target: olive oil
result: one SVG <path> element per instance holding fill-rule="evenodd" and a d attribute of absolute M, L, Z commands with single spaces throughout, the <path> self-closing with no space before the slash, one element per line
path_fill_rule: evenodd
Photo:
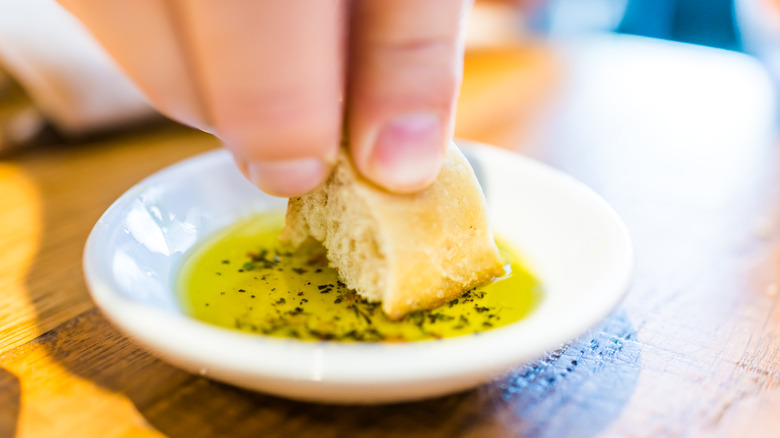
<path fill-rule="evenodd" d="M 329 267 L 323 246 L 311 240 L 296 250 L 280 243 L 277 238 L 283 225 L 283 211 L 263 214 L 225 229 L 192 251 L 184 262 L 179 277 L 180 300 L 185 313 L 197 319 L 213 324 L 246 332 L 311 341 L 338 341 L 401 342 L 443 338 L 477 333 L 516 322 L 530 313 L 541 298 L 541 287 L 534 277 L 519 264 L 518 256 L 506 242 L 497 241 L 505 262 L 505 275 L 490 283 L 465 292 L 462 296 L 434 309 L 412 313 L 397 321 L 390 320 L 381 310 L 381 304 L 367 302 L 339 280 L 336 270 Z"/>

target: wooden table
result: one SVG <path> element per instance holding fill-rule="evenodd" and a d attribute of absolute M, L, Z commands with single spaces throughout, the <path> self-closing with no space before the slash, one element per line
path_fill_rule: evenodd
<path fill-rule="evenodd" d="M 528 120 L 554 70 L 546 56 L 524 50 L 471 53 L 460 111 L 461 134 L 516 148 L 576 176 L 605 197 L 625 220 L 635 242 L 638 262 L 632 287 L 612 315 L 587 334 L 489 384 L 464 393 L 417 403 L 369 407 L 342 407 L 306 404 L 249 392 L 182 372 L 152 357 L 115 330 L 93 306 L 81 275 L 81 250 L 91 226 L 112 200 L 142 177 L 181 158 L 218 146 L 215 139 L 171 124 L 74 144 L 55 144 L 17 154 L 0 163 L 0 437 L 72 437 L 156 436 L 189 437 L 297 436 L 308 437 L 379 436 L 419 437 L 561 436 L 779 436 L 780 427 L 780 150 L 775 140 L 773 90 L 759 66 L 742 55 L 626 37 L 598 37 L 557 50 L 560 67 L 555 104 L 544 106 L 545 124 L 519 124 L 512 117 Z"/>

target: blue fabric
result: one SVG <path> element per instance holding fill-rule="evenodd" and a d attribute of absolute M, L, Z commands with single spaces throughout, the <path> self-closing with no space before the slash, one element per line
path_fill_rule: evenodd
<path fill-rule="evenodd" d="M 733 50 L 741 50 L 741 45 L 738 32 L 735 24 L 733 0 L 629 0 L 624 18 L 618 28 L 619 32 L 666 39 Z"/>

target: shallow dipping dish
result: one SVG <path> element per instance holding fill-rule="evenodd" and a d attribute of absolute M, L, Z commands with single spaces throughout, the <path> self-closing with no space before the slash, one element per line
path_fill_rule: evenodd
<path fill-rule="evenodd" d="M 154 174 L 123 194 L 102 216 L 87 239 L 83 266 L 94 301 L 117 327 L 167 361 L 186 370 L 246 388 L 301 400 L 335 403 L 377 403 L 413 400 L 441 395 L 477 386 L 515 366 L 536 358 L 587 331 L 607 315 L 620 300 L 629 282 L 634 258 L 629 236 L 619 217 L 597 194 L 568 176 L 518 154 L 472 143 L 458 142 L 478 173 L 486 194 L 494 230 L 520 251 L 525 266 L 540 280 L 544 289 L 542 300 L 531 315 L 514 324 L 470 336 L 399 344 L 315 342 L 252 335 L 210 325 L 185 316 L 179 307 L 174 280 L 188 250 L 222 228 L 266 210 L 284 207 L 286 200 L 264 195 L 243 179 L 224 150 L 205 153 Z"/>

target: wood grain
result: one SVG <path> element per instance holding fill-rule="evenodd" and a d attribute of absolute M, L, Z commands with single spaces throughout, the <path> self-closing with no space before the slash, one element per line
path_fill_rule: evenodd
<path fill-rule="evenodd" d="M 116 197 L 146 175 L 184 157 L 218 146 L 213 138 L 170 125 L 170 128 L 77 144 L 56 144 L 13 157 L 0 165 L 0 184 L 4 197 L 0 220 L 5 231 L 0 241 L 0 251 L 3 255 L 2 274 L 3 294 L 0 303 L 9 311 L 0 317 L 0 353 L 24 343 L 90 309 L 94 306 L 88 295 L 81 273 L 81 254 L 84 242 L 93 224 Z"/>
<path fill-rule="evenodd" d="M 83 242 L 98 216 L 117 196 L 147 174 L 179 159 L 218 146 L 210 136 L 172 125 L 74 144 L 57 144 L 23 152 L 0 163 L 0 347 L 0 437 L 82 436 L 87 437 L 340 436 L 438 437 L 775 436 L 780 427 L 780 290 L 780 148 L 776 140 L 771 87 L 750 59 L 721 52 L 618 37 L 592 40 L 558 52 L 569 67 L 554 116 L 546 125 L 524 126 L 522 136 L 505 135 L 505 144 L 569 172 L 603 195 L 626 221 L 637 249 L 634 283 L 621 305 L 600 325 L 574 341 L 483 386 L 470 391 L 424 402 L 368 407 L 342 407 L 300 403 L 243 390 L 179 371 L 150 355 L 114 329 L 91 303 L 82 278 L 80 261 Z M 471 83 L 463 114 L 513 107 L 504 100 L 516 101 L 515 114 L 528 114 L 518 85 L 505 85 L 517 95 L 495 93 L 497 105 L 483 103 L 478 86 Z M 538 73 L 523 71 L 523 62 L 496 62 L 495 52 L 474 69 L 510 82 L 513 76 L 522 81 Z M 480 141 L 512 131 L 495 125 L 472 137 Z M 472 79 L 488 87 L 494 80 Z"/>

